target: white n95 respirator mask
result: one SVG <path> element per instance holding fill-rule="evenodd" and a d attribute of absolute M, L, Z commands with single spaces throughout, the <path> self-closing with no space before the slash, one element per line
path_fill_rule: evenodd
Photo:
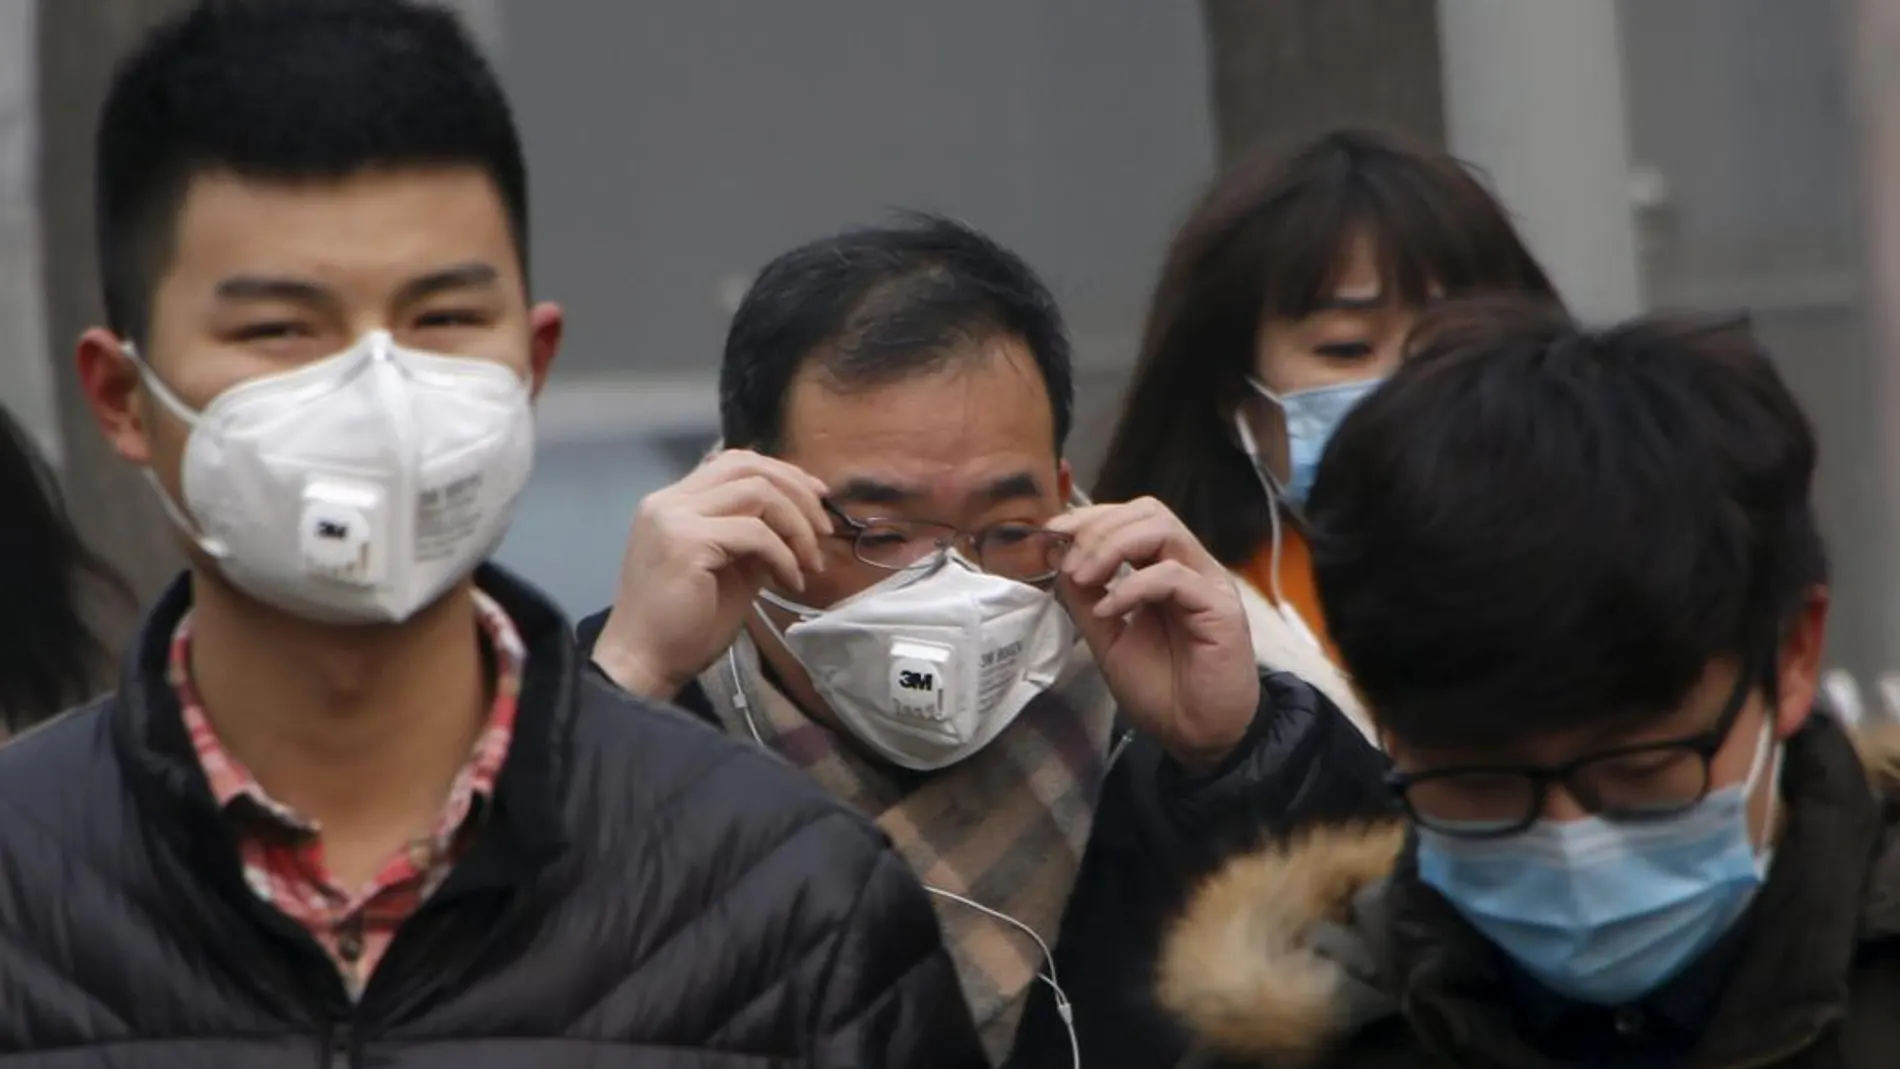
<path fill-rule="evenodd" d="M 529 388 L 517 372 L 490 361 L 403 350 L 385 331 L 374 331 L 343 352 L 285 372 L 256 377 L 224 391 L 199 413 L 184 404 L 126 342 L 125 349 L 152 395 L 191 428 L 181 465 L 179 503 L 146 471 L 170 516 L 237 589 L 293 615 L 323 623 L 362 624 L 404 621 L 472 573 L 502 539 L 532 465 L 534 435 Z"/>
<path fill-rule="evenodd" d="M 1077 639 L 1072 622 L 1051 592 L 984 572 L 954 553 L 925 574 L 901 572 L 823 611 L 800 605 L 766 590 L 761 599 L 799 617 L 782 631 L 759 610 L 759 615 L 811 678 L 814 688 L 848 731 L 879 756 L 911 770 L 930 771 L 953 765 L 985 747 L 1014 722 L 1031 700 L 1055 683 Z"/>

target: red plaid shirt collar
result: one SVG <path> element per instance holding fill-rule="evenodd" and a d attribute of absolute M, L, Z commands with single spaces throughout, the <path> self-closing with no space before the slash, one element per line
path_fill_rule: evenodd
<path fill-rule="evenodd" d="M 493 703 L 486 723 L 463 767 L 458 771 L 433 831 L 390 858 L 370 884 L 357 888 L 339 887 L 322 862 L 321 829 L 316 823 L 270 797 L 245 766 L 224 748 L 202 707 L 191 678 L 192 617 L 188 612 L 173 631 L 168 678 L 179 699 L 183 721 L 216 802 L 229 814 L 245 808 L 256 819 L 237 822 L 246 881 L 261 898 L 305 927 L 338 964 L 353 995 L 358 993 L 396 927 L 443 882 L 467 843 L 465 833 L 479 802 L 491 797 L 512 741 L 527 651 L 516 628 L 500 605 L 478 590 L 475 594 L 478 620 L 494 654 L 496 673 Z"/>

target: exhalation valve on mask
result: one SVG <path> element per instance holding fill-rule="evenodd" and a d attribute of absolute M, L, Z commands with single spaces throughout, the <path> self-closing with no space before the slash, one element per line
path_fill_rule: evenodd
<path fill-rule="evenodd" d="M 201 413 L 184 404 L 127 342 L 123 347 L 153 395 L 190 428 L 180 475 L 181 503 L 147 472 L 173 521 L 212 559 L 223 576 L 246 594 L 295 615 L 325 623 L 360 624 L 404 621 L 466 577 L 500 542 L 532 465 L 533 426 L 529 389 L 519 374 L 496 362 L 399 348 L 387 332 L 375 330 L 347 350 L 290 371 L 253 378 L 221 392 Z"/>
<path fill-rule="evenodd" d="M 306 486 L 300 528 L 300 554 L 306 571 L 316 577 L 351 586 L 371 587 L 384 583 L 387 571 L 389 524 L 386 496 L 372 485 L 318 479 Z"/>
<path fill-rule="evenodd" d="M 894 639 L 891 644 L 889 687 L 893 718 L 896 726 L 906 726 L 920 735 L 931 736 L 953 744 L 958 737 L 957 726 L 950 723 L 953 713 L 949 703 L 950 673 L 957 652 L 953 646 L 910 639 Z"/>

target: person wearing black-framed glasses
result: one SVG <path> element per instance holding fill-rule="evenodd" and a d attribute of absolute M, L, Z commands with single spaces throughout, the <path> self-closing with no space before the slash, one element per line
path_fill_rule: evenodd
<path fill-rule="evenodd" d="M 1658 1067 L 1869 1068 L 1894 1064 L 1900 1032 L 1900 746 L 1877 738 L 1852 739 L 1838 718 L 1815 711 L 1829 582 L 1810 495 L 1817 446 L 1810 425 L 1743 321 L 1661 316 L 1590 331 L 1546 307 L 1490 301 L 1446 307 L 1425 320 L 1390 383 L 1347 416 L 1323 459 L 1307 508 L 1324 611 L 1394 767 L 1386 778 L 1405 818 L 1381 826 L 1319 829 L 1300 843 L 1237 861 L 1211 880 L 1165 943 L 1158 969 L 1160 997 L 1196 1037 L 1195 1066 L 1303 1066 L 1312 1069 Z"/>
<path fill-rule="evenodd" d="M 1742 662 L 1720 712 L 1706 729 L 1656 738 L 1652 732 L 1549 765 L 1495 762 L 1428 764 L 1423 771 L 1390 771 L 1386 781 L 1420 833 L 1450 840 L 1504 840 L 1532 831 L 1556 805 L 1570 804 L 1607 822 L 1632 825 L 1663 822 L 1692 810 L 1706 800 L 1718 782 L 1716 766 L 1756 687 L 1766 684 L 1775 691 L 1772 645 L 1761 659 Z M 1773 746 L 1757 746 L 1757 755 L 1766 755 Z"/>

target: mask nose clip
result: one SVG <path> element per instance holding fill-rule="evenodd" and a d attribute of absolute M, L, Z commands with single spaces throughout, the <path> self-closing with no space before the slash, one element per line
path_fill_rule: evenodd
<path fill-rule="evenodd" d="M 980 564 L 964 553 L 960 546 L 952 546 L 945 551 L 941 567 L 958 566 L 969 572 L 981 575 L 987 575 Z M 934 571 L 938 569 L 929 569 L 925 572 Z"/>
<path fill-rule="evenodd" d="M 386 330 L 378 329 L 367 333 L 364 340 L 368 356 L 373 363 L 389 364 L 394 362 L 395 344 L 392 334 Z"/>

